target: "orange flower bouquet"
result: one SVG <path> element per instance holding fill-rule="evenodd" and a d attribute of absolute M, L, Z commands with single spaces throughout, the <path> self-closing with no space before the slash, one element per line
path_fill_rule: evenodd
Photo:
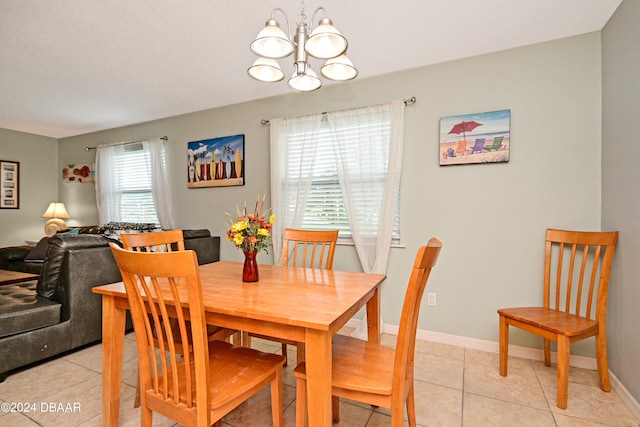
<path fill-rule="evenodd" d="M 272 245 L 271 229 L 276 218 L 271 213 L 271 209 L 264 210 L 264 204 L 266 196 L 266 191 L 261 203 L 259 195 L 253 213 L 247 213 L 246 202 L 242 212 L 238 211 L 236 220 L 231 222 L 227 231 L 227 241 L 231 241 L 235 244 L 237 248 L 242 250 L 245 255 L 245 263 L 243 273 L 243 281 L 247 282 L 258 281 L 258 276 L 257 263 L 255 259 L 257 253 L 263 250 L 268 253 L 268 247 Z"/>

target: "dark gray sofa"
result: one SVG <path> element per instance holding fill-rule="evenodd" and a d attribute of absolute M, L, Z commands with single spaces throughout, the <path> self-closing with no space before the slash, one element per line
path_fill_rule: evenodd
<path fill-rule="evenodd" d="M 121 277 L 108 244 L 112 240 L 100 235 L 81 234 L 77 235 L 58 235 L 49 239 L 45 263 L 41 264 L 42 271 L 38 280 L 0 286 L 0 382 L 6 378 L 10 371 L 100 340 L 102 329 L 102 312 L 101 297 L 91 291 L 93 287 L 120 281 Z M 219 261 L 220 237 L 211 237 L 208 230 L 184 230 L 185 248 L 195 250 L 200 264 Z"/>
<path fill-rule="evenodd" d="M 14 246 L 10 247 L 0 248 L 0 269 L 5 270 L 19 271 L 27 273 L 40 274 L 42 270 L 43 264 L 42 262 L 31 262 L 25 259 L 35 248 L 31 246 Z"/>

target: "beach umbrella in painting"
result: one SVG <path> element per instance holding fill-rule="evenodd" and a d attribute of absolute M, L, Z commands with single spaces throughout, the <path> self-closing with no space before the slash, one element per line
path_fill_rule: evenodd
<path fill-rule="evenodd" d="M 458 134 L 463 133 L 463 138 L 466 139 L 466 133 L 467 131 L 471 132 L 472 131 L 479 126 L 483 125 L 474 121 L 461 121 L 453 126 L 452 130 L 447 134 Z"/>

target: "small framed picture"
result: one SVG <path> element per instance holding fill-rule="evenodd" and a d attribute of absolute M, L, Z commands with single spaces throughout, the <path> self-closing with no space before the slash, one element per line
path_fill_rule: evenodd
<path fill-rule="evenodd" d="M 497 111 L 445 117 L 440 119 L 440 130 L 439 157 L 441 166 L 467 164 L 508 162 L 510 157 L 510 109 Z"/>
<path fill-rule="evenodd" d="M 19 209 L 19 162 L 0 160 L 0 209 Z"/>

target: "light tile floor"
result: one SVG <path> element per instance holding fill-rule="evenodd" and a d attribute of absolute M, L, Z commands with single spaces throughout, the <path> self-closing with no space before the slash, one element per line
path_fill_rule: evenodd
<path fill-rule="evenodd" d="M 508 378 L 499 377 L 497 354 L 426 341 L 418 341 L 416 349 L 415 384 L 418 426 L 560 426 L 640 426 L 640 422 L 634 417 L 615 392 L 605 393 L 599 389 L 596 371 L 571 368 L 568 409 L 562 411 L 556 407 L 555 367 L 546 368 L 542 362 L 510 357 Z M 98 344 L 11 375 L 0 386 L 0 426 L 14 427 L 49 426 L 102 426 L 101 405 L 101 345 Z M 120 425 L 135 426 L 139 424 L 140 411 L 133 408 L 137 359 L 134 336 L 131 332 L 125 340 Z M 224 427 L 270 426 L 270 396 L 266 388 L 223 419 Z M 341 405 L 341 426 L 377 427 L 390 425 L 389 411 L 382 408 L 373 410 L 369 405 L 344 401 Z M 292 364 L 284 370 L 284 417 L 286 426 L 295 426 L 295 381 Z M 279 344 L 254 339 L 254 346 L 264 351 L 279 352 Z M 155 414 L 153 426 L 178 426 L 173 421 Z M 382 342 L 391 346 L 395 345 L 395 336 L 383 335 Z M 6 403 L 12 404 L 12 410 L 22 409 L 22 413 L 6 411 Z M 289 359 L 295 361 L 295 349 L 290 346 Z"/>

